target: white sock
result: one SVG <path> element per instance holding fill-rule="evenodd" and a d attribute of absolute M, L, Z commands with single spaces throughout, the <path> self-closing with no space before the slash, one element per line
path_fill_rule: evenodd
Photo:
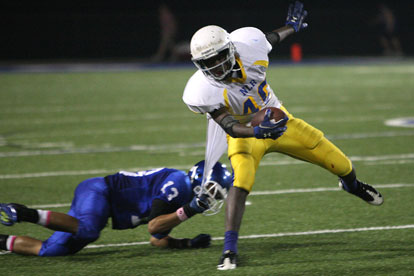
<path fill-rule="evenodd" d="M 37 210 L 39 216 L 39 220 L 38 220 L 37 224 L 44 226 L 47 226 L 49 223 L 50 215 L 51 211 L 39 210 Z"/>
<path fill-rule="evenodd" d="M 16 236 L 10 235 L 7 239 L 6 243 L 6 247 L 8 251 L 12 251 L 13 250 L 14 242 L 16 238 Z"/>

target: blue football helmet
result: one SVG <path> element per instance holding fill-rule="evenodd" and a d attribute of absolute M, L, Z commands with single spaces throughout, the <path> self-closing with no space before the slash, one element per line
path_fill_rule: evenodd
<path fill-rule="evenodd" d="M 203 185 L 202 185 L 205 163 L 204 159 L 193 166 L 188 173 L 195 196 L 204 193 L 208 195 L 209 205 L 211 207 L 202 214 L 207 215 L 212 215 L 217 214 L 220 210 L 227 196 L 228 189 L 232 186 L 233 182 L 233 176 L 227 169 L 226 165 L 219 162 L 216 163 L 213 168 L 206 177 Z"/>

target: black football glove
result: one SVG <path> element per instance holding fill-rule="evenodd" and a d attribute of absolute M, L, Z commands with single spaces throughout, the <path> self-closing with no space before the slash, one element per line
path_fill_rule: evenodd
<path fill-rule="evenodd" d="M 300 30 L 305 28 L 308 27 L 308 24 L 304 22 L 305 19 L 307 15 L 308 14 L 306 10 L 304 10 L 303 5 L 300 1 L 295 1 L 295 3 L 290 4 L 288 10 L 288 14 L 286 20 L 286 25 L 292 26 L 295 31 L 295 32 L 299 32 Z"/>
<path fill-rule="evenodd" d="M 199 234 L 199 235 L 190 240 L 191 248 L 205 248 L 210 246 L 211 240 L 211 236 L 208 234 Z"/>

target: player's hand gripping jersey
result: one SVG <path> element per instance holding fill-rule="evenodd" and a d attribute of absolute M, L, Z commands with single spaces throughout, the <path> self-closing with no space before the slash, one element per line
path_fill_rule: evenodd
<path fill-rule="evenodd" d="M 231 40 L 234 44 L 237 51 L 237 56 L 236 61 L 240 68 L 241 77 L 237 76 L 230 82 L 219 82 L 207 77 L 199 70 L 191 77 L 186 86 L 184 91 L 183 100 L 191 110 L 197 113 L 208 113 L 213 111 L 222 107 L 226 107 L 231 114 L 242 123 L 246 123 L 251 120 L 252 114 L 265 107 L 273 106 L 279 108 L 281 105 L 270 86 L 266 83 L 266 70 L 268 66 L 268 54 L 272 49 L 272 47 L 261 30 L 251 27 L 245 27 L 233 31 L 230 35 Z"/>

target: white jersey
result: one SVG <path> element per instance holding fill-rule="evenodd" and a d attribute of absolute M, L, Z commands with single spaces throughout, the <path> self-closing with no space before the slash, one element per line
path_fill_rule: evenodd
<path fill-rule="evenodd" d="M 235 59 L 239 64 L 241 68 L 242 78 L 233 79 L 232 82 L 219 82 L 207 77 L 199 70 L 189 79 L 184 91 L 183 100 L 191 110 L 197 113 L 208 113 L 225 106 L 231 114 L 242 123 L 246 123 L 250 121 L 253 114 L 267 106 L 280 107 L 281 104 L 266 80 L 266 70 L 268 66 L 268 53 L 272 50 L 272 46 L 267 40 L 263 32 L 256 28 L 250 27 L 246 27 L 235 30 L 230 34 L 230 38 L 234 45 L 239 56 Z"/>

